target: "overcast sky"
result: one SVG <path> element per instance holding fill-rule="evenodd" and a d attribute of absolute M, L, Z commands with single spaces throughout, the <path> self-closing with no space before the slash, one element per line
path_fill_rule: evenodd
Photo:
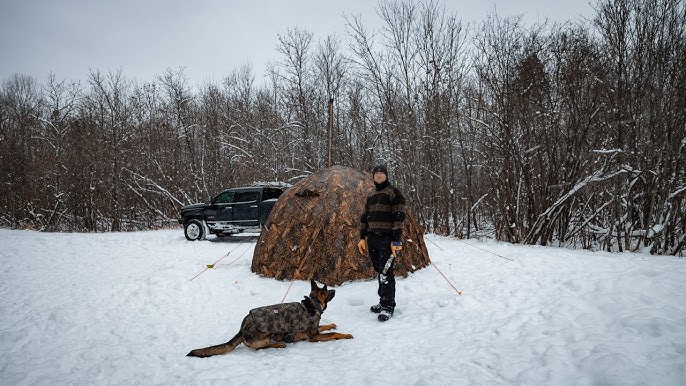
<path fill-rule="evenodd" d="M 113 71 L 121 69 L 126 77 L 142 81 L 151 81 L 166 72 L 167 68 L 177 69 L 182 67 L 192 82 L 218 81 L 243 64 L 251 63 L 259 80 L 267 63 L 279 57 L 276 48 L 279 35 L 284 35 L 288 28 L 297 27 L 313 33 L 315 42 L 335 33 L 345 39 L 345 15 L 360 15 L 366 28 L 377 29 L 380 21 L 376 13 L 376 0 L 162 0 L 0 0 L 0 81 L 16 73 L 31 75 L 43 82 L 51 71 L 59 79 L 83 80 L 92 70 Z M 523 15 L 528 22 L 547 18 L 555 21 L 578 20 L 592 17 L 594 11 L 588 0 L 446 0 L 449 13 L 454 13 L 465 22 L 482 21 L 495 8 L 499 16 Z"/>

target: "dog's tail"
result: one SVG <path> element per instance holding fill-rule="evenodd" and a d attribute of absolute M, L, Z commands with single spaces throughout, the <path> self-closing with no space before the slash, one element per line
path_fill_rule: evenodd
<path fill-rule="evenodd" d="M 196 357 L 201 357 L 201 358 L 224 354 L 228 353 L 235 349 L 238 345 L 244 342 L 244 338 L 241 332 L 240 332 L 229 341 L 225 343 L 213 346 L 193 350 L 188 353 L 187 356 Z"/>

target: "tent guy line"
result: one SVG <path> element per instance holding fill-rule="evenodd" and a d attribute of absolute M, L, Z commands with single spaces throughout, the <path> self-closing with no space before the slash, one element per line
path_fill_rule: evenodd
<path fill-rule="evenodd" d="M 197 274 L 192 278 L 188 281 L 192 281 L 203 273 L 212 268 L 222 260 L 227 257 L 230 253 L 234 251 L 240 246 L 246 243 L 254 237 L 254 236 L 251 235 L 244 241 L 240 243 L 235 247 L 219 259 L 213 263 L 212 264 L 208 264 L 204 269 L 204 270 Z M 242 256 L 244 255 L 247 250 L 247 249 L 241 253 L 232 263 L 236 261 Z"/>
<path fill-rule="evenodd" d="M 467 245 L 477 249 L 481 250 L 499 257 L 506 260 L 513 261 L 515 261 L 513 259 L 506 257 L 496 253 L 490 251 L 484 248 L 478 247 L 459 239 L 456 239 L 459 241 Z"/>
<path fill-rule="evenodd" d="M 513 259 L 506 257 L 496 253 L 490 251 L 484 248 L 478 247 L 466 242 L 466 241 L 459 239 L 455 238 L 455 240 L 456 240 L 474 248 L 481 250 L 499 257 L 510 261 L 514 261 Z M 434 245 L 443 251 L 446 251 L 442 248 L 437 244 L 431 240 L 427 238 L 427 240 L 431 242 Z"/>

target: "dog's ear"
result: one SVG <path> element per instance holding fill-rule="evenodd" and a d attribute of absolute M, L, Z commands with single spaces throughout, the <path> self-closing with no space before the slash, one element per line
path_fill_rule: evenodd
<path fill-rule="evenodd" d="M 311 291 L 314 291 L 319 289 L 319 288 L 317 284 L 314 279 L 311 279 Z"/>

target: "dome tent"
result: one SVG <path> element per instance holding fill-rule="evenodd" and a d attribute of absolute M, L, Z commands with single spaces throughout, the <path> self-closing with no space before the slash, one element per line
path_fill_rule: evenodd
<path fill-rule="evenodd" d="M 282 280 L 287 279 L 303 280 L 312 278 L 329 285 L 338 285 L 344 282 L 375 278 L 375 273 L 367 256 L 361 255 L 356 248 L 359 238 L 359 220 L 363 210 L 366 198 L 374 189 L 371 175 L 345 166 L 333 166 L 315 173 L 300 181 L 282 194 L 272 210 L 265 226 L 256 243 L 251 270 L 257 274 Z M 408 210 L 403 235 L 403 249 L 395 264 L 395 276 L 404 276 L 430 264 L 422 229 Z"/>

